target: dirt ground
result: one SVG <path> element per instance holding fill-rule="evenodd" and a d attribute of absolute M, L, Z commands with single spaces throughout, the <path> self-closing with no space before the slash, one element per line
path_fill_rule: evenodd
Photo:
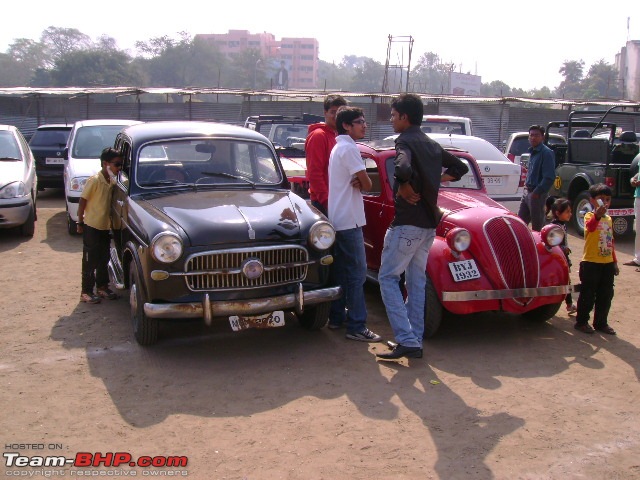
<path fill-rule="evenodd" d="M 34 239 L 26 240 L 0 229 L 1 340 L 0 371 L 1 439 L 4 476 L 139 476 L 163 474 L 203 479 L 537 479 L 640 479 L 640 327 L 637 310 L 640 273 L 622 264 L 609 321 L 619 336 L 587 335 L 576 332 L 564 309 L 548 323 L 534 324 L 508 315 L 486 315 L 448 320 L 436 337 L 425 343 L 425 359 L 385 363 L 377 362 L 373 354 L 387 348 L 350 341 L 337 331 L 306 332 L 291 320 L 285 328 L 233 333 L 224 324 L 205 329 L 199 322 L 164 324 L 160 344 L 144 349 L 132 340 L 127 296 L 97 305 L 79 304 L 81 239 L 67 235 L 62 191 L 48 190 L 39 195 L 39 217 Z M 125 452 L 137 457 L 187 456 L 188 465 L 164 469 L 135 466 L 71 468 L 37 467 L 36 455 L 74 458 L 77 453 Z M 370 328 L 391 340 L 392 336 L 376 286 L 367 287 Z M 617 243 L 620 262 L 631 260 L 632 238 Z M 570 237 L 576 265 L 582 253 L 582 239 Z M 11 462 L 32 462 L 28 467 L 7 466 Z"/>

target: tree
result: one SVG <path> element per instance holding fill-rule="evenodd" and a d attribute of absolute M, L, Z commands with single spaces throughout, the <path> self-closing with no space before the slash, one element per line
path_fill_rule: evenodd
<path fill-rule="evenodd" d="M 482 83 L 481 88 L 481 94 L 484 96 L 490 96 L 497 97 L 508 96 L 512 95 L 512 91 L 510 86 L 503 82 L 498 80 L 496 80 L 489 83 Z"/>
<path fill-rule="evenodd" d="M 255 49 L 246 49 L 240 52 L 231 59 L 229 66 L 229 70 L 231 74 L 233 84 L 235 88 L 250 89 L 261 89 L 269 86 L 265 71 L 267 66 L 259 50 Z"/>
<path fill-rule="evenodd" d="M 47 66 L 51 66 L 68 54 L 77 51 L 88 49 L 92 46 L 91 38 L 87 35 L 74 28 L 59 28 L 51 26 L 43 31 L 40 41 L 45 46 L 47 56 L 46 60 Z"/>
<path fill-rule="evenodd" d="M 559 73 L 565 78 L 560 84 L 557 89 L 559 95 L 565 98 L 580 98 L 581 90 L 581 83 L 583 76 L 584 62 L 583 60 L 577 61 L 570 61 L 566 60 L 560 68 Z"/>
<path fill-rule="evenodd" d="M 350 91 L 367 92 L 380 92 L 384 75 L 384 67 L 381 63 L 369 58 L 365 58 L 361 65 L 355 67 L 353 76 L 350 83 Z"/>
<path fill-rule="evenodd" d="M 434 93 L 439 94 L 444 93 L 448 93 L 449 79 L 449 74 L 456 66 L 450 63 L 443 63 L 438 55 L 432 52 L 426 52 L 421 55 L 411 73 L 410 81 L 414 86 L 414 90 L 426 93 Z"/>
<path fill-rule="evenodd" d="M 140 76 L 132 65 L 130 56 L 123 51 L 115 50 L 107 50 L 94 48 L 67 53 L 57 61 L 54 67 L 50 72 L 52 82 L 57 86 L 136 86 L 140 84 Z"/>
<path fill-rule="evenodd" d="M 588 72 L 582 83 L 584 92 L 583 97 L 587 99 L 600 98 L 614 98 L 618 99 L 622 97 L 622 93 L 619 87 L 619 77 L 617 69 L 612 65 L 601 59 L 590 67 Z"/>

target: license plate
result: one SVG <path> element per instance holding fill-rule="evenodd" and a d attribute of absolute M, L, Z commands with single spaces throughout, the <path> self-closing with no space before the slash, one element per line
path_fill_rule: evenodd
<path fill-rule="evenodd" d="M 64 159 L 62 158 L 51 158 L 47 157 L 45 160 L 47 165 L 58 164 L 64 164 Z"/>
<path fill-rule="evenodd" d="M 270 328 L 281 327 L 285 325 L 284 311 L 277 311 L 257 316 L 230 316 L 229 319 L 230 324 L 233 331 L 239 331 L 254 328 Z"/>
<path fill-rule="evenodd" d="M 634 215 L 634 209 L 632 208 L 628 208 L 624 209 L 608 209 L 607 211 L 607 215 L 614 217 L 625 216 L 629 216 Z"/>
<path fill-rule="evenodd" d="M 499 185 L 497 186 L 503 185 L 503 177 L 499 176 L 486 176 L 485 175 L 484 180 L 485 185 Z"/>
<path fill-rule="evenodd" d="M 458 282 L 480 278 L 480 273 L 476 264 L 475 260 L 471 259 L 470 260 L 466 260 L 454 262 L 448 264 L 454 281 Z"/>

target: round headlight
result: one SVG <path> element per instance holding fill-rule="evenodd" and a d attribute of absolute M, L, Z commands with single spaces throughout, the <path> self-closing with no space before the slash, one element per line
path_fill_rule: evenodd
<path fill-rule="evenodd" d="M 335 231 L 333 227 L 330 223 L 323 221 L 319 221 L 311 227 L 308 240 L 310 245 L 311 245 L 318 250 L 325 250 L 330 248 L 335 243 Z"/>
<path fill-rule="evenodd" d="M 177 260 L 182 255 L 183 247 L 181 239 L 175 233 L 160 233 L 151 241 L 151 251 L 154 258 L 156 261 L 164 263 L 171 263 Z"/>
<path fill-rule="evenodd" d="M 471 241 L 471 235 L 467 229 L 461 228 L 455 228 L 446 233 L 446 241 L 448 246 L 453 250 L 459 253 L 465 251 L 469 248 Z"/>
<path fill-rule="evenodd" d="M 552 247 L 560 245 L 564 239 L 565 233 L 562 227 L 554 224 L 548 224 L 542 228 L 541 233 L 540 231 L 542 240 L 547 246 Z"/>

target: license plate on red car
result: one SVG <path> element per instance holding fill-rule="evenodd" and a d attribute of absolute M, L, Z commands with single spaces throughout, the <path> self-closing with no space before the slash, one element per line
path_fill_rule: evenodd
<path fill-rule="evenodd" d="M 239 331 L 254 328 L 270 328 L 281 327 L 285 325 L 284 311 L 277 311 L 257 316 L 230 316 L 229 319 L 230 324 L 233 331 Z"/>
<path fill-rule="evenodd" d="M 480 273 L 476 263 L 474 259 L 470 259 L 461 261 L 449 263 L 449 268 L 452 274 L 454 281 L 458 282 L 480 278 Z"/>

